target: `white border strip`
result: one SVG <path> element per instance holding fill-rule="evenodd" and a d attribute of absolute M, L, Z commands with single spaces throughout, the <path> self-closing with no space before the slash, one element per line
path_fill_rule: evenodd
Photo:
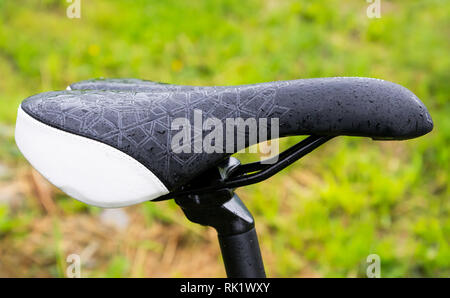
<path fill-rule="evenodd" d="M 57 129 L 38 121 L 29 115 L 19 106 L 15 133 L 16 143 L 23 154 L 33 167 L 53 184 L 75 199 L 91 205 L 107 208 L 122 207 L 131 205 L 157 198 L 169 192 L 162 182 L 148 169 L 132 157 L 113 147 L 97 141 L 61 130 Z"/>

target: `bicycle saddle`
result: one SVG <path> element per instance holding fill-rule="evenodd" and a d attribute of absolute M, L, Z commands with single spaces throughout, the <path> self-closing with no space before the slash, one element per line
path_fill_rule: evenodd
<path fill-rule="evenodd" d="M 201 111 L 203 120 L 213 117 L 223 123 L 229 118 L 279 119 L 279 136 L 306 135 L 331 136 L 343 135 L 368 137 L 381 140 L 402 140 L 420 136 L 432 131 L 433 123 L 425 106 L 414 94 L 402 86 L 382 80 L 366 78 L 322 78 L 284 81 L 238 86 L 204 87 L 171 85 L 133 79 L 121 80 L 87 81 L 71 85 L 71 89 L 105 89 L 101 90 L 74 90 L 47 92 L 32 96 L 23 101 L 18 111 L 16 126 L 16 142 L 20 150 L 33 166 L 51 182 L 71 196 L 86 203 L 102 207 L 120 207 L 158 198 L 179 189 L 241 148 L 235 146 L 234 152 L 212 153 L 175 153 L 171 146 L 172 139 L 179 131 L 170 128 L 176 118 L 185 118 L 192 122 L 196 110 Z M 245 146 L 254 145 L 245 131 Z M 210 132 L 203 127 L 203 135 Z"/>

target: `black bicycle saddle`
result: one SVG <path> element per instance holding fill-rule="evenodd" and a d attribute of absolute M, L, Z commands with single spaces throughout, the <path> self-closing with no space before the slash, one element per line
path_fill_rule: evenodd
<path fill-rule="evenodd" d="M 425 105 L 411 92 L 402 86 L 382 80 L 366 78 L 323 78 L 286 81 L 237 86 L 204 87 L 171 85 L 133 79 L 123 80 L 95 80 L 72 84 L 70 89 L 103 89 L 99 90 L 73 90 L 48 92 L 32 96 L 23 101 L 19 109 L 16 127 L 16 142 L 24 155 L 36 169 L 54 184 L 70 195 L 84 202 L 103 207 L 120 207 L 158 198 L 182 187 L 235 152 L 243 148 L 234 145 L 233 152 L 210 153 L 204 152 L 174 152 L 172 141 L 180 131 L 171 127 L 176 119 L 185 119 L 193 125 L 195 113 L 200 113 L 203 124 L 209 119 L 216 119 L 225 126 L 226 119 L 255 119 L 258 126 L 260 118 L 269 120 L 266 129 L 270 140 L 271 119 L 279 119 L 279 137 L 298 135 L 336 136 L 341 135 L 369 137 L 382 140 L 402 140 L 420 136 L 432 131 L 433 123 Z M 201 131 L 192 131 L 191 142 L 195 148 L 194 135 L 206 135 L 211 131 L 203 127 Z M 245 139 L 244 147 L 260 141 L 249 138 L 248 131 L 241 132 Z M 233 130 L 232 135 L 233 142 L 238 137 L 239 131 Z"/>

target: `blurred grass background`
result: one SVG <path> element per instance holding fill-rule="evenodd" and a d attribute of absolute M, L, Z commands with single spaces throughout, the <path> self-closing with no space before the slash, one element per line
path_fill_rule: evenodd
<path fill-rule="evenodd" d="M 348 1 L 328 0 L 306 1 L 240 1 L 234 0 L 160 1 L 81 1 L 81 19 L 66 18 L 67 2 L 58 0 L 0 0 L 0 277 L 41 276 L 65 276 L 66 256 L 75 252 L 82 256 L 82 277 L 225 276 L 214 231 L 188 222 L 173 202 L 140 204 L 112 214 L 116 224 L 111 226 L 108 213 L 73 200 L 51 186 L 30 167 L 15 146 L 13 135 L 17 107 L 24 98 L 43 91 L 64 89 L 70 82 L 97 77 L 133 77 L 178 84 L 221 85 L 332 76 L 363 76 L 380 78 L 398 83 L 412 90 L 428 107 L 435 123 L 433 132 L 421 138 L 403 142 L 375 142 L 370 139 L 339 137 L 266 182 L 237 190 L 255 216 L 268 276 L 276 277 L 342 277 L 365 276 L 367 255 L 375 253 L 381 256 L 381 277 L 413 277 L 450 276 L 450 202 L 449 187 L 450 103 L 450 2 L 445 0 L 411 1 L 381 1 L 382 19 L 370 19 L 366 17 L 367 2 L 362 0 Z M 295 141 L 289 140 L 282 143 L 286 146 Z"/>

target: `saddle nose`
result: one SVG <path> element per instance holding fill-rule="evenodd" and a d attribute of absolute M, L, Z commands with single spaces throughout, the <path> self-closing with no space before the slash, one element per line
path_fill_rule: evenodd
<path fill-rule="evenodd" d="M 386 85 L 386 90 L 384 91 L 390 99 L 387 103 L 388 105 L 385 109 L 386 116 L 392 121 L 393 125 L 391 126 L 397 129 L 398 136 L 389 137 L 389 133 L 386 132 L 387 137 L 379 136 L 371 137 L 375 140 L 397 139 L 398 140 L 416 138 L 431 132 L 434 126 L 431 116 L 422 101 L 412 92 L 408 89 L 400 85 L 394 83 L 383 81 Z"/>
<path fill-rule="evenodd" d="M 416 95 L 408 89 L 398 84 L 378 79 L 364 78 L 336 78 L 314 87 L 317 93 L 315 97 L 322 98 L 321 113 L 321 123 L 335 126 L 341 129 L 334 130 L 332 135 L 344 135 L 367 136 L 375 140 L 404 140 L 419 137 L 428 133 L 433 130 L 433 121 L 426 107 Z M 326 136 L 330 130 L 329 126 L 321 128 L 318 124 L 318 129 L 324 129 Z M 322 111 L 326 108 L 330 109 L 328 113 Z M 324 79 L 316 79 L 320 81 Z"/>

